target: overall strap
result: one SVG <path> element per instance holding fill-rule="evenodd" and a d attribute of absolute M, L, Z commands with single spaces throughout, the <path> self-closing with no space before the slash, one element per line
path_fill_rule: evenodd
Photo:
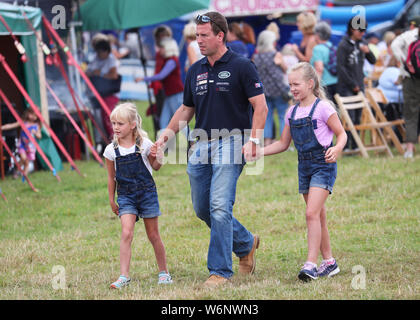
<path fill-rule="evenodd" d="M 114 140 L 113 145 L 116 157 L 120 157 L 121 155 L 119 151 L 119 147 L 117 142 L 115 141 Z"/>
<path fill-rule="evenodd" d="M 316 107 L 320 101 L 320 98 L 317 98 L 308 116 L 311 118 L 312 118 L 314 112 Z"/>
<path fill-rule="evenodd" d="M 300 102 L 295 105 L 291 115 L 291 118 L 293 121 L 297 110 L 298 105 L 299 107 Z"/>

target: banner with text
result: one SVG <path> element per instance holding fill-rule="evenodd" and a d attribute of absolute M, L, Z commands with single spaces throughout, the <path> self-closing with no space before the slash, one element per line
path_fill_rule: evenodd
<path fill-rule="evenodd" d="M 312 11 L 317 10 L 319 0 L 211 0 L 210 11 L 217 11 L 227 17 L 257 15 L 264 15 L 278 12 L 285 13 L 289 13 L 305 11 Z"/>

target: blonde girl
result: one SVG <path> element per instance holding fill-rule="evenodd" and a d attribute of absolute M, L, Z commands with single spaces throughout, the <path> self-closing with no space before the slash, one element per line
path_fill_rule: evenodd
<path fill-rule="evenodd" d="M 308 254 L 307 259 L 298 276 L 303 282 L 326 276 L 330 277 L 341 271 L 332 255 L 329 235 L 326 222 L 326 212 L 325 203 L 328 196 L 332 191 L 337 172 L 337 166 L 336 162 L 342 151 L 347 140 L 347 136 L 344 130 L 332 103 L 328 101 L 315 69 L 308 62 L 301 62 L 291 68 L 288 74 L 288 78 L 291 92 L 297 104 L 289 108 L 286 114 L 285 127 L 281 136 L 280 140 L 264 148 L 261 154 L 270 155 L 282 152 L 288 149 L 292 138 L 298 153 L 298 159 L 299 193 L 303 194 L 306 205 L 306 215 L 308 247 Z M 323 260 L 319 268 L 317 268 L 318 253 L 321 252 Z M 335 147 L 332 142 L 334 134 L 337 138 Z"/>
<path fill-rule="evenodd" d="M 108 174 L 108 190 L 110 205 L 113 212 L 120 217 L 122 231 L 120 245 L 120 276 L 110 287 L 118 289 L 129 284 L 131 280 L 129 276 L 129 268 L 131 257 L 131 244 L 133 239 L 134 227 L 139 218 L 143 218 L 147 235 L 153 247 L 159 269 L 158 284 L 172 283 L 171 277 L 167 270 L 165 249 L 159 234 L 158 223 L 158 218 L 161 214 L 159 207 L 158 197 L 155 183 L 152 177 L 152 169 L 159 170 L 161 166 L 162 151 L 157 149 L 147 137 L 146 132 L 142 130 L 142 120 L 138 113 L 135 105 L 131 103 L 124 103 L 119 105 L 112 111 L 110 118 L 114 134 L 113 141 L 106 148 L 104 152 Z M 117 205 L 115 201 L 115 190 L 117 194 Z"/>

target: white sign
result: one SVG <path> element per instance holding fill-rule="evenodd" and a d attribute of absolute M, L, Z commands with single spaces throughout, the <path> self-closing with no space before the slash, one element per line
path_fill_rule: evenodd
<path fill-rule="evenodd" d="M 296 12 L 317 10 L 319 0 L 211 0 L 210 11 L 217 11 L 227 17 L 236 16 L 261 15 L 271 14 L 275 12 L 288 13 Z"/>

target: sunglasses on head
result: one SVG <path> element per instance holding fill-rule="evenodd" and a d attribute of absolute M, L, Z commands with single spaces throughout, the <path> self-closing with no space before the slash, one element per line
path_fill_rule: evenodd
<path fill-rule="evenodd" d="M 206 15 L 197 15 L 196 20 L 196 21 L 206 23 L 213 22 L 221 31 L 225 33 L 225 30 L 221 26 L 208 16 Z"/>

